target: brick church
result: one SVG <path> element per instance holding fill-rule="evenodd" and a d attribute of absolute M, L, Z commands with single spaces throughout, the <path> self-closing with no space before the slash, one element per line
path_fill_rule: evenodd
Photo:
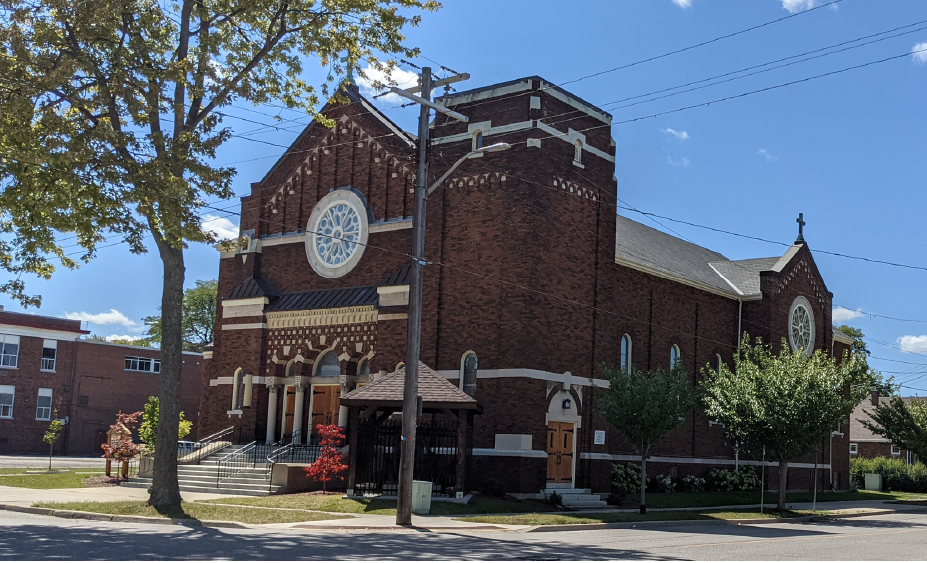
<path fill-rule="evenodd" d="M 485 144 L 510 143 L 510 151 L 473 155 L 428 198 L 421 362 L 480 403 L 469 438 L 467 489 L 479 491 L 490 479 L 507 492 L 530 497 L 552 482 L 607 493 L 611 463 L 636 459 L 620 434 L 595 415 L 593 388 L 605 386 L 598 365 L 633 365 L 644 371 L 682 361 L 696 384 L 703 366 L 731 363 L 741 332 L 775 343 L 784 337 L 793 349 L 824 350 L 839 357 L 851 341 L 831 325 L 832 297 L 808 247 L 801 238 L 782 255 L 736 261 L 616 214 L 615 148 L 608 113 L 536 76 L 443 96 L 437 102 L 470 118 L 466 124 L 438 115 L 432 127 L 430 182 L 460 158 Z M 201 437 L 234 424 L 240 442 L 309 442 L 316 424 L 348 424 L 341 397 L 392 373 L 405 361 L 416 140 L 365 99 L 352 84 L 344 84 L 342 102 L 330 101 L 323 111 L 335 127 L 312 123 L 241 201 L 241 240 L 237 248 L 220 248 L 219 307 L 214 347 L 204 369 L 199 433 Z M 659 445 L 648 467 L 654 474 L 701 475 L 712 468 L 759 463 L 739 458 L 723 428 L 696 410 Z M 823 488 L 848 488 L 848 437 L 845 425 L 823 440 L 817 480 Z M 790 464 L 789 488 L 810 487 L 813 459 Z M 775 467 L 768 468 L 767 479 L 776 482 Z"/>

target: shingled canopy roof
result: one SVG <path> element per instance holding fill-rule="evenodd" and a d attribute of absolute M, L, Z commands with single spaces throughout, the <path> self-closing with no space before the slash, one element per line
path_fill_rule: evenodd
<path fill-rule="evenodd" d="M 452 384 L 444 377 L 420 361 L 419 370 L 418 394 L 422 399 L 422 408 L 427 409 L 447 409 L 482 410 L 477 401 Z M 351 392 L 340 398 L 341 405 L 350 407 L 377 406 L 402 407 L 405 372 L 404 365 L 396 371 Z"/>

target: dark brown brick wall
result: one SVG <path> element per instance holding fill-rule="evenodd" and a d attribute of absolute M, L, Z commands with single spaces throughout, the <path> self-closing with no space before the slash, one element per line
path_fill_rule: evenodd
<path fill-rule="evenodd" d="M 35 420 L 38 388 L 53 388 L 53 409 L 57 409 L 57 418 L 69 417 L 69 422 L 56 446 L 56 452 L 72 454 L 102 454 L 97 443 L 98 431 L 104 432 L 114 423 L 118 412 L 134 412 L 142 410 L 149 396 L 158 394 L 158 374 L 125 371 L 125 356 L 160 358 L 159 350 L 81 341 L 58 341 L 56 368 L 54 372 L 40 371 L 43 338 L 21 336 L 20 340 L 19 369 L 6 369 L 7 375 L 0 377 L 0 385 L 15 385 L 14 419 L 0 419 L 0 453 L 47 453 L 48 447 L 41 439 L 50 422 Z M 187 420 L 195 422 L 190 436 L 196 436 L 201 389 L 202 355 L 185 354 L 179 394 L 181 406 Z"/>
<path fill-rule="evenodd" d="M 571 374 L 583 379 L 599 376 L 599 364 L 616 365 L 621 334 L 632 336 L 634 365 L 645 370 L 669 366 L 670 347 L 677 344 L 695 385 L 705 377 L 701 369 L 720 358 L 731 366 L 738 341 L 739 302 L 614 263 L 616 186 L 613 164 L 586 151 L 582 168 L 573 165 L 573 146 L 535 128 L 486 138 L 485 143 L 510 142 L 511 150 L 468 160 L 429 198 L 423 302 L 422 361 L 438 370 L 458 370 L 463 353 L 475 350 L 481 370 L 519 368 Z M 271 234 L 303 228 L 316 202 L 332 189 L 350 185 L 363 192 L 377 219 L 409 216 L 411 200 L 411 150 L 389 136 L 389 130 L 354 106 L 326 109 L 339 123 L 333 131 L 314 124 L 243 202 L 243 228 Z M 220 296 L 252 274 L 264 277 L 286 292 L 373 284 L 409 261 L 411 229 L 372 234 L 358 267 L 340 279 L 322 279 L 310 269 L 302 243 L 266 247 L 261 254 L 224 259 L 220 267 Z M 796 295 L 806 295 L 814 308 L 817 348 L 831 350 L 831 296 L 805 246 L 782 272 L 762 275 L 763 300 L 743 303 L 742 330 L 774 343 L 787 332 L 788 309 Z M 549 381 L 505 378 L 478 380 L 477 397 L 485 411 L 474 420 L 474 448 L 493 448 L 495 434 L 531 434 L 535 450 L 545 443 Z M 209 379 L 231 376 L 238 366 L 266 376 L 267 330 L 216 331 L 216 350 L 203 375 L 203 435 L 231 423 L 254 426 L 258 439 L 263 439 L 267 390 L 258 388 L 254 407 L 238 422 L 229 419 L 230 386 L 209 386 Z M 474 122 L 491 120 L 494 127 L 570 112 L 572 119 L 550 125 L 561 131 L 586 131 L 587 144 L 614 155 L 608 127 L 552 97 L 535 82 L 533 92 L 454 106 Z M 657 447 L 655 455 L 731 459 L 734 450 L 722 429 L 696 410 Z M 631 449 L 621 435 L 595 416 L 593 391 L 588 386 L 580 390 L 583 425 L 577 432 L 578 451 L 627 454 Z M 377 322 L 371 370 L 392 369 L 405 357 L 405 319 Z M 435 178 L 470 149 L 470 140 L 432 145 L 429 177 Z M 439 115 L 433 131 L 434 139 L 466 132 L 465 124 L 449 123 Z M 578 484 L 600 480 L 595 462 L 583 459 L 577 464 Z M 847 467 L 845 438 L 834 437 L 834 466 Z M 605 446 L 592 445 L 593 430 L 607 430 Z M 542 97 L 542 110 L 529 109 L 529 95 Z M 219 324 L 263 321 L 255 319 L 219 319 Z M 541 138 L 541 148 L 525 146 L 527 138 Z M 498 460 L 481 462 L 489 473 Z M 821 448 L 829 456 L 829 439 Z M 383 138 L 379 147 L 368 140 Z"/>

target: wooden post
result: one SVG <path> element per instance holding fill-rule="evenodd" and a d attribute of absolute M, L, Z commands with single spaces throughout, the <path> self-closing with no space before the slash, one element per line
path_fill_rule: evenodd
<path fill-rule="evenodd" d="M 124 479 L 128 479 L 129 464 L 128 461 L 123 461 L 122 464 L 121 470 L 121 474 Z"/>
<path fill-rule="evenodd" d="M 466 410 L 462 409 L 458 411 L 457 421 L 458 421 L 456 483 L 455 489 L 458 497 L 466 493 L 466 466 L 468 454 L 467 450 L 468 414 Z"/>
<path fill-rule="evenodd" d="M 359 407 L 350 407 L 348 417 L 348 425 L 349 439 L 348 464 L 347 496 L 354 496 L 354 491 L 356 479 L 356 473 L 358 453 L 357 450 L 359 418 Z"/>

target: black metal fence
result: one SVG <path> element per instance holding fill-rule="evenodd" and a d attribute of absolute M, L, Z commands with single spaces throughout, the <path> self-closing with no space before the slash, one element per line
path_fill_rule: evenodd
<path fill-rule="evenodd" d="M 390 420 L 377 426 L 370 422 L 358 426 L 355 483 L 355 494 L 373 494 L 394 495 L 398 494 L 398 482 L 401 441 L 401 420 Z M 432 482 L 432 496 L 450 496 L 454 493 L 456 485 L 457 450 L 457 423 L 434 421 L 418 425 L 416 433 L 416 445 L 414 479 Z"/>

